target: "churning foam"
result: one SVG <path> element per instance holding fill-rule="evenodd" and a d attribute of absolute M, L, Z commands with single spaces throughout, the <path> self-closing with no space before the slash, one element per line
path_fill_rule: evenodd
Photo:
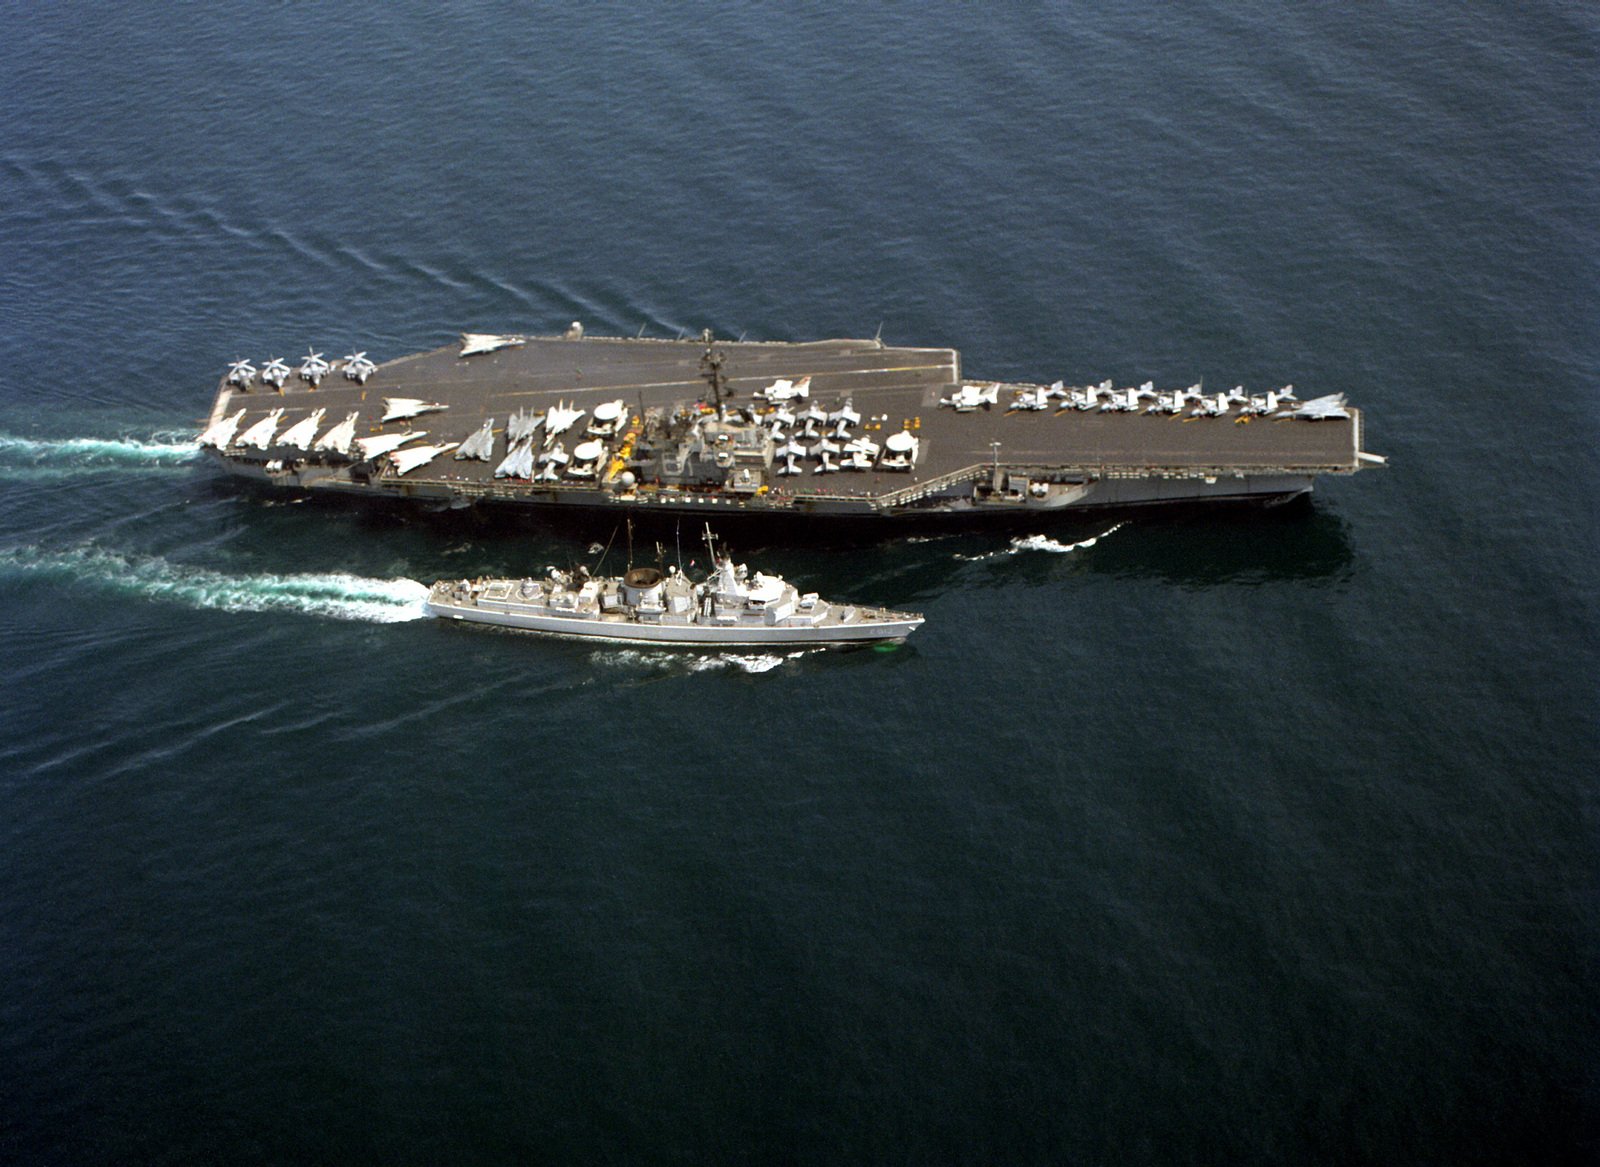
<path fill-rule="evenodd" d="M 1044 535 L 1032 535 L 1013 538 L 1006 549 L 975 556 L 959 555 L 955 558 L 967 561 L 977 561 L 1002 556 L 1014 555 L 1024 551 L 1033 551 L 1059 554 L 1092 548 L 1101 540 L 1123 527 L 1126 523 L 1118 522 L 1099 534 L 1077 542 L 1065 544 Z"/>
<path fill-rule="evenodd" d="M 134 557 L 90 547 L 61 551 L 24 547 L 0 551 L 0 577 L 39 576 L 52 577 L 140 598 L 179 603 L 193 608 L 240 612 L 290 611 L 330 618 L 385 623 L 408 621 L 425 617 L 424 603 L 429 589 L 410 579 L 375 579 L 345 574 L 227 574 L 207 569 L 174 564 L 158 556 Z"/>
<path fill-rule="evenodd" d="M 193 440 L 166 440 L 180 436 L 175 434 L 157 434 L 148 439 L 81 437 L 58 439 L 36 439 L 0 434 L 0 478 L 21 479 L 51 479 L 118 470 L 146 471 L 180 466 L 196 459 L 201 452 Z"/>
<path fill-rule="evenodd" d="M 728 669 L 753 674 L 765 673 L 780 666 L 786 661 L 799 658 L 820 648 L 810 646 L 779 653 L 737 653 L 724 651 L 704 652 L 662 649 L 607 648 L 595 652 L 591 658 L 595 663 L 635 669 L 645 668 L 662 673 L 695 673 Z"/>
<path fill-rule="evenodd" d="M 1036 551 L 1054 553 L 1064 553 L 1091 548 L 1101 539 L 1105 538 L 1120 528 L 1123 524 L 1117 523 L 1098 535 L 1070 544 L 1063 544 L 1046 536 L 1038 535 L 1014 538 L 1011 543 L 1011 551 Z"/>

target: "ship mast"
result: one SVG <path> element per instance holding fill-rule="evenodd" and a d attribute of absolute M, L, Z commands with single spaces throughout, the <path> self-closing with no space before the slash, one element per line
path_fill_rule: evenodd
<path fill-rule="evenodd" d="M 709 327 L 702 332 L 702 340 L 707 346 L 700 362 L 702 374 L 709 382 L 717 415 L 721 418 L 723 393 L 726 386 L 726 379 L 722 371 L 725 356 L 715 347 L 714 334 Z"/>

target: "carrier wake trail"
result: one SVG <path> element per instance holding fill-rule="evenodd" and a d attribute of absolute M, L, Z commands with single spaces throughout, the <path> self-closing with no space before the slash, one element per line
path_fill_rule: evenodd
<path fill-rule="evenodd" d="M 177 434 L 159 433 L 145 439 L 131 438 L 76 437 L 55 439 L 39 439 L 0 434 L 0 478 L 59 477 L 122 470 L 146 471 L 181 466 L 196 460 L 201 452 L 193 440 L 172 440 Z"/>
<path fill-rule="evenodd" d="M 290 611 L 327 618 L 380 623 L 402 622 L 425 617 L 426 586 L 410 579 L 375 579 L 346 574 L 232 574 L 175 564 L 159 556 L 136 557 L 91 547 L 54 551 L 29 546 L 0 551 L 0 580 L 33 577 L 53 578 L 110 592 L 204 609 L 238 612 Z"/>

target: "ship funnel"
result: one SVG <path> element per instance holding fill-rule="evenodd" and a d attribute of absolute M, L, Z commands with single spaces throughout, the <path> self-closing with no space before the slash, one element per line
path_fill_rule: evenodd
<path fill-rule="evenodd" d="M 662 571 L 654 567 L 636 567 L 628 570 L 622 578 L 620 589 L 622 603 L 627 606 L 653 608 L 662 607 L 665 576 Z"/>

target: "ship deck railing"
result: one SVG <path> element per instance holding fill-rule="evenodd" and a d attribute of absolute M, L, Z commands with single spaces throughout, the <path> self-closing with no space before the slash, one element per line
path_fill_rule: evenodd
<path fill-rule="evenodd" d="M 873 497 L 875 505 L 886 507 L 902 506 L 966 483 L 1007 474 L 1042 481 L 1140 480 L 1153 478 L 1197 480 L 1255 477 L 1353 473 L 1358 467 L 1347 464 L 1325 465 L 1263 465 L 1170 466 L 1102 463 L 1071 465 L 1051 464 L 1027 464 L 986 462 L 968 466 Z M 808 497 L 820 497 L 808 492 Z"/>
<path fill-rule="evenodd" d="M 874 505 L 884 508 L 902 506 L 959 485 L 993 475 L 995 471 L 994 463 L 984 463 L 964 467 L 926 480 L 917 481 L 907 486 L 873 497 Z"/>
<path fill-rule="evenodd" d="M 1361 468 L 1359 464 L 1284 465 L 1250 464 L 1164 466 L 1140 463 L 1025 464 L 987 461 L 973 464 L 930 478 L 917 480 L 884 493 L 809 489 L 797 491 L 775 490 L 775 494 L 786 502 L 832 501 L 866 502 L 879 509 L 902 507 L 959 486 L 1007 474 L 1042 481 L 1146 480 L 1151 478 L 1194 480 L 1275 476 L 1348 475 Z M 385 476 L 374 480 L 373 485 L 401 489 L 419 486 L 443 488 L 462 496 L 495 500 L 520 500 L 532 493 L 596 490 L 595 482 L 498 480 L 490 482 L 416 476 L 397 477 Z M 647 492 L 660 498 L 748 502 L 748 498 L 713 489 L 700 490 L 663 485 Z"/>

